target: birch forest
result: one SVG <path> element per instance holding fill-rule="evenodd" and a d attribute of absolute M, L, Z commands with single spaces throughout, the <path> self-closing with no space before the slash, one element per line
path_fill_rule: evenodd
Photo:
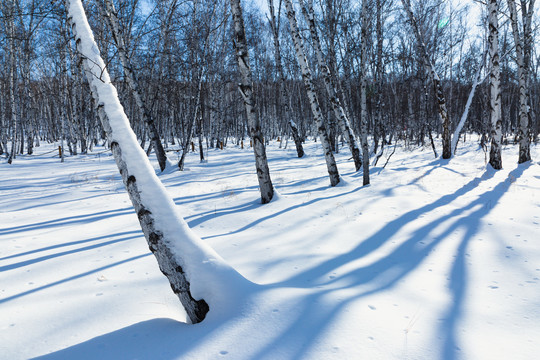
<path fill-rule="evenodd" d="M 232 359 L 236 360 L 291 359 L 442 359 L 536 359 L 540 353 L 540 69 L 539 18 L 534 0 L 0 0 L 0 359 L 153 359 Z"/>
<path fill-rule="evenodd" d="M 339 183 L 339 173 L 331 157 L 347 144 L 357 170 L 364 169 L 364 184 L 369 183 L 369 162 L 375 163 L 387 145 L 397 141 L 409 146 L 430 146 L 435 157 L 449 158 L 459 151 L 460 142 L 473 132 L 481 137 L 481 145 L 495 158 L 502 143 L 519 145 L 519 163 L 530 160 L 530 142 L 538 139 L 540 124 L 537 114 L 540 97 L 539 63 L 536 51 L 534 0 L 477 2 L 389 0 L 301 0 L 241 1 L 246 43 L 238 42 L 229 0 L 85 0 L 84 6 L 100 52 L 141 146 L 151 156 L 156 155 L 163 170 L 170 145 L 178 145 L 182 154 L 178 166 L 181 171 L 186 152 L 197 151 L 203 161 L 206 148 L 226 148 L 229 144 L 255 146 L 256 153 L 264 152 L 263 143 L 278 140 L 296 147 L 302 157 L 302 142 L 309 138 L 319 139 L 326 153 L 331 184 Z M 76 49 L 63 1 L 25 0 L 3 0 L 0 10 L 0 152 L 11 164 L 19 154 L 31 155 L 42 142 L 59 142 L 62 156 L 86 152 L 96 144 L 107 141 Z M 262 155 L 256 155 L 258 167 L 267 168 Z M 244 79 L 246 58 L 249 62 L 249 78 Z M 250 56 L 237 61 L 236 50 Z M 247 101 L 245 84 L 251 83 Z M 271 188 L 270 178 L 261 180 Z M 489 161 L 497 169 L 499 161 Z M 244 101 L 250 102 L 247 113 Z"/>

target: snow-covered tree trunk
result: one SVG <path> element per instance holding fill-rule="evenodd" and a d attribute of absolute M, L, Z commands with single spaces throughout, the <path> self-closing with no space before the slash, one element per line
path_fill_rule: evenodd
<path fill-rule="evenodd" d="M 257 174 L 261 196 L 261 200 L 263 204 L 270 202 L 273 198 L 274 192 L 267 161 L 264 139 L 259 118 L 255 110 L 255 102 L 252 89 L 253 84 L 247 44 L 241 5 L 239 0 L 230 0 L 234 26 L 234 40 L 238 67 L 240 74 L 240 82 L 238 87 L 244 101 L 246 110 L 250 135 L 253 141 L 253 145 Z"/>
<path fill-rule="evenodd" d="M 370 183 L 369 170 L 369 151 L 367 135 L 368 127 L 368 123 L 367 100 L 366 96 L 367 80 L 366 71 L 367 73 L 367 48 L 368 50 L 367 43 L 369 37 L 368 30 L 369 19 L 368 12 L 368 0 L 362 0 L 362 15 L 361 38 L 361 62 L 360 66 L 361 80 L 361 127 L 361 143 L 363 155 L 363 185 L 366 185 Z"/>
<path fill-rule="evenodd" d="M 165 170 L 166 164 L 166 155 L 153 119 L 151 113 L 146 106 L 143 99 L 137 79 L 130 60 L 128 54 L 124 39 L 120 30 L 119 24 L 114 6 L 112 0 L 104 0 L 106 8 L 104 13 L 107 20 L 117 48 L 124 72 L 127 83 L 131 91 L 141 115 L 149 133 L 151 142 L 155 152 L 161 171 Z"/>
<path fill-rule="evenodd" d="M 273 4 L 273 0 L 267 0 L 270 16 L 269 21 L 273 36 L 274 52 L 275 61 L 278 74 L 280 81 L 279 85 L 280 89 L 281 106 L 283 107 L 285 116 L 288 118 L 288 123 L 290 127 L 294 142 L 296 147 L 297 155 L 300 158 L 304 156 L 304 152 L 301 137 L 297 126 L 293 120 L 291 110 L 289 105 L 290 99 L 286 86 L 286 81 L 282 63 L 280 46 L 279 35 L 279 27 L 275 15 L 275 10 Z"/>
<path fill-rule="evenodd" d="M 490 102 L 491 124 L 491 145 L 489 162 L 492 167 L 497 170 L 502 169 L 501 147 L 502 139 L 501 105 L 499 52 L 498 37 L 499 33 L 498 28 L 498 13 L 499 7 L 498 0 L 490 0 L 488 6 L 488 29 L 489 27 L 488 41 L 489 53 L 491 65 L 490 82 Z"/>
<path fill-rule="evenodd" d="M 107 134 L 115 160 L 147 241 L 150 249 L 157 259 L 160 269 L 167 277 L 174 292 L 182 303 L 191 322 L 196 323 L 203 320 L 213 304 L 212 299 L 216 304 L 221 299 L 236 295 L 237 289 L 231 289 L 233 279 L 241 279 L 240 275 L 224 263 L 222 259 L 196 236 L 178 214 L 174 203 L 159 180 L 131 128 L 95 42 L 80 0 L 64 0 L 68 13 L 68 20 L 75 38 L 76 47 L 82 58 L 83 66 L 103 127 Z"/>
<path fill-rule="evenodd" d="M 343 134 L 347 139 L 356 170 L 357 172 L 362 166 L 362 162 L 360 158 L 360 151 L 355 134 L 352 128 L 348 117 L 337 93 L 335 84 L 333 84 L 331 71 L 325 60 L 315 21 L 315 16 L 312 4 L 312 0 L 307 0 L 307 6 L 304 0 L 300 0 L 301 10 L 309 26 L 313 48 L 316 54 L 318 64 L 323 77 L 324 82 L 333 111 Z"/>
<path fill-rule="evenodd" d="M 446 99 L 442 88 L 442 84 L 439 76 L 430 58 L 425 44 L 422 38 L 417 21 L 412 11 L 410 0 L 401 0 L 412 26 L 414 34 L 418 43 L 426 70 L 433 82 L 437 101 L 439 118 L 442 124 L 442 144 L 443 146 L 442 159 L 449 159 L 452 155 L 450 124 L 450 119 L 446 105 Z"/>
<path fill-rule="evenodd" d="M 530 23 L 535 0 L 530 0 L 529 5 L 529 10 L 526 9 L 526 1 L 521 2 L 522 8 L 524 31 L 523 38 L 519 29 L 517 15 L 515 0 L 507 0 L 515 46 L 516 56 L 516 61 L 518 70 L 520 105 L 519 115 L 519 125 L 517 130 L 517 134 L 519 141 L 519 152 L 518 163 L 522 163 L 531 160 L 530 149 L 529 118 L 528 91 L 528 68 L 529 64 L 526 64 L 525 59 L 524 47 L 525 47 L 524 38 L 528 41 L 530 36 L 527 32 L 530 32 Z"/>
<path fill-rule="evenodd" d="M 286 12 L 290 27 L 291 34 L 294 45 L 297 60 L 301 68 L 303 81 L 305 87 L 321 141 L 325 157 L 327 168 L 329 174 L 331 186 L 336 186 L 340 180 L 339 174 L 333 153 L 332 152 L 323 116 L 315 90 L 310 68 L 304 51 L 303 40 L 300 34 L 293 5 L 291 0 L 285 0 Z"/>

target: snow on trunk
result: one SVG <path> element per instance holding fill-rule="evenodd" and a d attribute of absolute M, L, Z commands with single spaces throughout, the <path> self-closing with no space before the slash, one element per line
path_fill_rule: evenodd
<path fill-rule="evenodd" d="M 315 90 L 311 73 L 304 50 L 303 40 L 300 34 L 293 5 L 291 0 L 285 0 L 287 17 L 289 22 L 291 34 L 293 41 L 297 60 L 301 68 L 302 76 L 312 111 L 318 130 L 325 157 L 327 168 L 329 174 L 331 186 L 336 186 L 340 180 L 339 174 L 333 153 L 332 152 L 323 116 Z"/>
<path fill-rule="evenodd" d="M 74 35 L 77 48 L 83 60 L 83 65 L 102 124 L 111 143 L 111 148 L 124 183 L 137 215 L 150 249 L 157 259 L 160 269 L 167 277 L 175 294 L 179 297 L 191 322 L 196 323 L 202 321 L 210 309 L 220 312 L 228 312 L 237 303 L 231 298 L 241 294 L 238 288 L 246 281 L 237 272 L 225 263 L 221 257 L 194 234 L 177 212 L 175 204 L 156 175 L 144 152 L 139 145 L 129 123 L 96 44 L 80 0 L 65 0 L 70 25 Z"/>

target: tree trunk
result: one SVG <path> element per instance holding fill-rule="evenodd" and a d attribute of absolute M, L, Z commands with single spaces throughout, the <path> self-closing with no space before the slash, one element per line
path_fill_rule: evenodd
<path fill-rule="evenodd" d="M 301 9 L 305 18 L 309 25 L 313 48 L 314 48 L 316 54 L 319 67 L 323 75 L 324 82 L 333 111 L 343 134 L 347 139 L 355 166 L 357 172 L 362 166 L 362 162 L 360 158 L 360 150 L 348 117 L 342 105 L 334 84 L 333 84 L 331 71 L 324 58 L 315 20 L 315 16 L 312 4 L 312 0 L 308 0 L 307 7 L 303 0 L 300 0 Z"/>
<path fill-rule="evenodd" d="M 459 140 L 460 134 L 467 119 L 469 112 L 477 87 L 480 82 L 480 78 L 485 62 L 486 54 L 485 52 L 483 57 L 482 62 L 479 66 L 477 72 L 473 81 L 473 84 L 470 92 L 463 112 L 460 121 L 457 126 L 452 137 L 452 144 L 451 148 L 454 155 L 457 148 L 457 144 Z M 497 51 L 497 64 L 498 62 L 498 50 Z M 496 46 L 498 48 L 498 42 Z"/>
<path fill-rule="evenodd" d="M 14 43 L 15 39 L 14 22 L 14 5 L 13 1 L 9 1 L 8 5 L 5 5 L 9 8 L 9 12 L 7 15 L 7 30 L 9 38 L 9 77 L 8 82 L 10 105 L 10 110 L 12 133 L 12 139 L 11 150 L 8 157 L 8 163 L 11 165 L 16 156 L 18 122 L 16 109 L 15 96 L 16 91 L 14 78 L 15 74 L 15 48 Z"/>
<path fill-rule="evenodd" d="M 502 135 L 500 79 L 499 49 L 498 42 L 498 0 L 490 0 L 488 7 L 488 28 L 489 26 L 488 42 L 491 65 L 490 82 L 490 102 L 491 124 L 491 145 L 489 163 L 494 169 L 498 170 L 502 169 L 501 147 Z"/>
<path fill-rule="evenodd" d="M 524 30 L 523 37 L 521 36 L 518 24 L 515 0 L 507 0 L 515 45 L 516 57 L 516 61 L 518 69 L 520 103 L 519 118 L 519 124 L 517 134 L 519 142 L 519 154 L 518 163 L 522 163 L 531 160 L 530 149 L 529 116 L 528 93 L 528 70 L 529 65 L 525 60 L 525 41 L 529 44 L 530 34 L 530 24 L 535 0 L 531 0 L 529 4 L 529 10 L 526 9 L 526 3 L 522 0 L 522 9 Z M 527 56 L 528 63 L 529 56 Z"/>
<path fill-rule="evenodd" d="M 253 141 L 253 145 L 257 174 L 261 196 L 261 200 L 263 204 L 270 202 L 273 198 L 274 192 L 267 161 L 264 139 L 259 118 L 255 110 L 255 101 L 252 89 L 253 84 L 247 44 L 241 5 L 239 0 L 230 0 L 234 26 L 234 41 L 235 45 L 237 62 L 241 80 L 238 87 L 243 99 L 246 111 L 250 135 Z"/>
<path fill-rule="evenodd" d="M 285 0 L 286 10 L 297 59 L 301 68 L 303 81 L 305 87 L 321 141 L 324 153 L 331 186 L 336 186 L 340 180 L 339 174 L 333 153 L 332 152 L 323 116 L 315 90 L 311 73 L 304 50 L 303 41 L 299 32 L 298 26 L 292 0 Z"/>
<path fill-rule="evenodd" d="M 369 22 L 367 0 L 362 0 L 362 16 L 361 39 L 361 64 L 360 68 L 361 78 L 361 120 L 360 124 L 361 130 L 361 140 L 363 156 L 363 185 L 367 185 L 370 183 L 369 168 L 369 151 L 367 135 L 368 129 L 368 117 L 366 93 L 367 81 L 366 77 L 367 63 L 367 43 L 369 35 L 368 32 L 368 24 Z"/>
<path fill-rule="evenodd" d="M 182 218 L 178 216 L 176 206 L 155 174 L 152 167 L 140 146 L 119 101 L 116 90 L 112 84 L 104 63 L 100 56 L 80 0 L 64 0 L 68 11 L 68 19 L 75 38 L 75 43 L 83 61 L 83 65 L 101 121 L 110 142 L 112 151 L 124 183 L 151 251 L 156 257 L 161 270 L 167 277 L 175 294 L 179 297 L 191 322 L 196 323 L 204 319 L 209 310 L 208 302 L 194 294 L 194 287 L 201 294 L 218 294 L 222 297 L 233 296 L 228 294 L 239 290 L 229 288 L 233 284 L 229 280 L 242 277 L 225 264 L 219 256 L 192 233 Z M 206 290 L 207 282 L 211 283 L 214 288 Z"/>

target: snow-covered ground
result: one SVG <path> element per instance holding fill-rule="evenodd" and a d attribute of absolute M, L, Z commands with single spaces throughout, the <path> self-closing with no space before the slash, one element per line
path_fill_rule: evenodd
<path fill-rule="evenodd" d="M 274 142 L 268 148 L 272 177 L 279 196 L 270 204 L 260 205 L 251 149 L 210 150 L 207 163 L 199 164 L 197 154 L 188 155 L 185 171 L 159 175 L 191 228 L 253 284 L 234 297 L 239 299 L 236 310 L 226 316 L 212 317 L 197 325 L 184 324 L 185 314 L 148 249 L 111 155 L 103 148 L 96 148 L 93 154 L 68 157 L 63 165 L 52 155 L 53 144 L 35 149 L 38 156 L 19 156 L 12 165 L 0 163 L 0 359 L 16 359 L 312 359 L 537 359 L 540 353 L 540 169 L 540 146 L 532 147 L 533 164 L 517 165 L 517 147 L 510 146 L 503 151 L 503 171 L 486 170 L 485 154 L 475 141 L 467 142 L 452 161 L 435 160 L 430 149 L 397 150 L 385 169 L 372 168 L 372 185 L 363 188 L 345 149 L 336 157 L 344 180 L 337 188 L 330 187 L 319 143 L 307 143 L 307 158 L 296 159 L 294 149 L 280 150 Z"/>

